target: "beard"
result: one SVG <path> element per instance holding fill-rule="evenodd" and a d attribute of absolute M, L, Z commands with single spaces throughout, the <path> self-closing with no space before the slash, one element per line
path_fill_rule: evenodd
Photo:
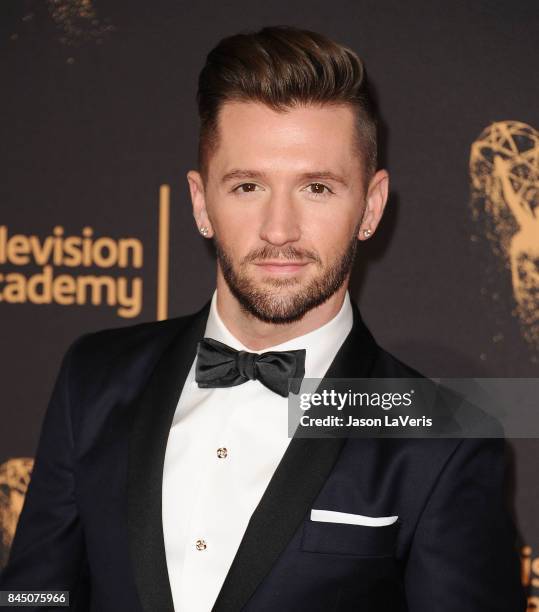
<path fill-rule="evenodd" d="M 352 268 L 356 253 L 360 223 L 358 223 L 353 235 L 344 249 L 331 263 L 324 267 L 318 254 L 313 251 L 301 251 L 291 246 L 281 249 L 268 245 L 251 253 L 243 259 L 237 270 L 225 247 L 214 234 L 214 243 L 218 262 L 224 278 L 231 292 L 238 301 L 243 311 L 264 322 L 276 324 L 286 324 L 300 320 L 308 311 L 322 304 L 337 292 L 346 280 Z M 270 259 L 279 259 L 280 257 L 287 261 L 311 259 L 320 271 L 303 286 L 296 277 L 282 278 L 268 278 L 258 284 L 245 273 L 246 266 L 253 261 L 259 262 Z"/>

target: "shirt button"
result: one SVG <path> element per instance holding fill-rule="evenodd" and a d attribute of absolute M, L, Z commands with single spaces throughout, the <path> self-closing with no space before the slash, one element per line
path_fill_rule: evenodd
<path fill-rule="evenodd" d="M 205 550 L 207 547 L 206 541 L 202 539 L 198 539 L 195 544 L 197 550 L 200 551 Z"/>
<path fill-rule="evenodd" d="M 221 447 L 217 449 L 217 454 L 218 458 L 226 458 L 228 453 L 227 448 L 223 447 Z"/>

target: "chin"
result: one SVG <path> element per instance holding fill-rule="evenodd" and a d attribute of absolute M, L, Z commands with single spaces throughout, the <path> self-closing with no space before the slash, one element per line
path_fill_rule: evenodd
<path fill-rule="evenodd" d="M 291 292 L 299 292 L 307 287 L 309 283 L 299 281 L 297 277 L 285 277 L 281 278 L 269 277 L 264 279 L 259 283 L 252 283 L 253 288 L 257 291 L 264 291 L 272 288 L 276 288 Z"/>

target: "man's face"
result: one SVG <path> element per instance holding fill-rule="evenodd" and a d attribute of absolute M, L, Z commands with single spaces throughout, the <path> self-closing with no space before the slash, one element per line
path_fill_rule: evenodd
<path fill-rule="evenodd" d="M 356 126 L 353 111 L 347 106 L 308 106 L 277 112 L 258 102 L 234 102 L 224 104 L 219 116 L 219 144 L 209 159 L 207 183 L 202 186 L 198 175 L 199 192 L 191 185 L 195 217 L 199 225 L 209 226 L 216 248 L 219 275 L 245 310 L 265 322 L 286 323 L 300 319 L 310 309 L 326 301 L 347 281 L 353 261 L 368 194 L 363 178 L 363 166 L 355 145 Z M 369 226 L 373 232 L 377 220 L 373 220 Z"/>

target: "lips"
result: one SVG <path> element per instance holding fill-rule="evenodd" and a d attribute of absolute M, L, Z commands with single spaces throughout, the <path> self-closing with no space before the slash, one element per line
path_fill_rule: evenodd
<path fill-rule="evenodd" d="M 266 261 L 254 264 L 266 272 L 275 273 L 287 273 L 298 272 L 303 268 L 308 265 L 309 262 L 299 262 L 295 261 L 291 262 L 285 262 L 281 261 L 277 262 L 269 261 Z"/>

